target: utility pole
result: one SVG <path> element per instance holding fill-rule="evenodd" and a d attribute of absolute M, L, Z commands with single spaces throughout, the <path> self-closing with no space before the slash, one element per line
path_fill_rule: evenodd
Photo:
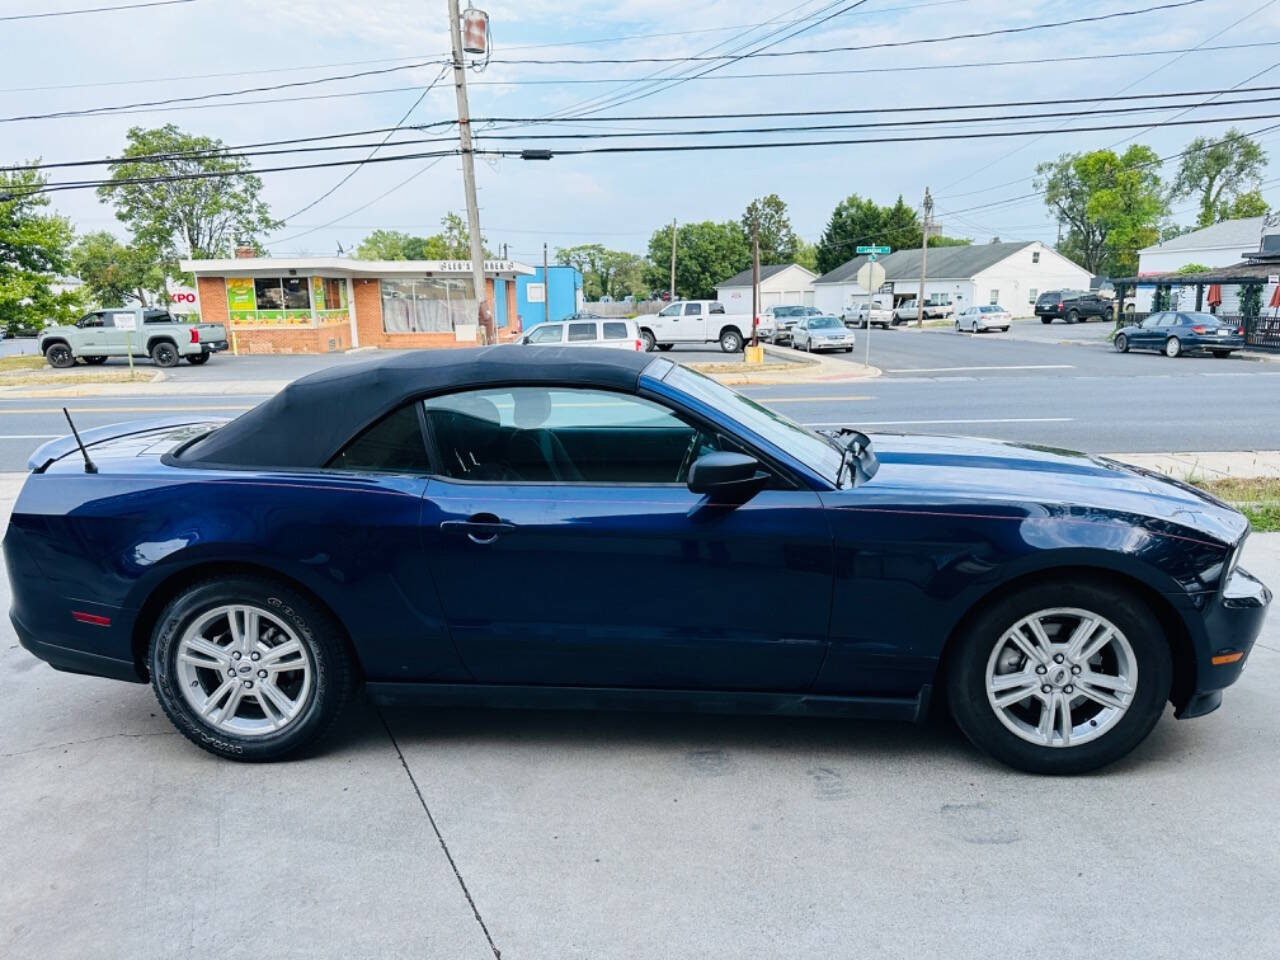
<path fill-rule="evenodd" d="M 544 318 L 544 322 L 549 322 L 549 310 L 550 290 L 547 245 L 544 241 L 543 248 L 544 257 L 543 282 Z"/>
<path fill-rule="evenodd" d="M 676 242 L 677 222 L 673 217 L 672 228 L 671 260 L 670 269 L 670 298 L 673 302 L 676 298 L 676 284 L 675 280 L 676 258 Z"/>
<path fill-rule="evenodd" d="M 457 103 L 460 144 L 470 240 L 473 283 L 477 305 L 477 321 L 484 328 L 485 342 L 497 342 L 492 311 L 488 310 L 484 270 L 484 259 L 476 195 L 474 161 L 462 44 L 459 0 L 448 0 L 452 49 L 452 61 Z"/>
<path fill-rule="evenodd" d="M 752 227 L 753 256 L 752 277 L 752 314 L 753 320 L 751 345 L 754 347 L 758 346 L 759 283 L 760 279 L 759 271 L 758 222 L 753 222 Z"/>
<path fill-rule="evenodd" d="M 926 186 L 923 202 L 923 230 L 919 293 L 917 301 L 917 327 L 922 327 L 924 312 L 926 275 L 927 269 L 927 253 L 933 202 L 929 189 Z"/>

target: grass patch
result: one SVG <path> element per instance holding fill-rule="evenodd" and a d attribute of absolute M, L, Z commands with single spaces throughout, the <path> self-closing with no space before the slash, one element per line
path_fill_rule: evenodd
<path fill-rule="evenodd" d="M 43 356 L 33 355 L 15 355 L 11 356 L 0 357 L 0 372 L 19 371 L 32 371 L 39 370 L 45 367 L 45 360 Z"/>
<path fill-rule="evenodd" d="M 1226 477 L 1213 479 L 1201 478 L 1188 478 L 1189 482 L 1236 507 L 1248 518 L 1256 532 L 1280 532 L 1280 478 L 1238 478 Z"/>

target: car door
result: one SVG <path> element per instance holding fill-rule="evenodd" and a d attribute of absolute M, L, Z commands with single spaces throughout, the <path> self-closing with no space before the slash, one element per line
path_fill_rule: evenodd
<path fill-rule="evenodd" d="M 110 312 L 103 330 L 103 337 L 102 341 L 104 349 L 100 352 L 108 356 L 127 356 L 130 350 L 136 355 L 145 355 L 146 349 L 145 345 L 146 333 L 138 323 L 138 314 L 131 310 Z"/>
<path fill-rule="evenodd" d="M 631 395 L 583 388 L 528 385 L 464 392 L 426 400 L 423 407 L 438 465 L 424 496 L 421 534 L 452 638 L 474 679 L 483 683 L 738 690 L 801 690 L 814 679 L 825 649 L 832 580 L 831 541 L 818 496 L 771 470 L 769 487 L 738 507 L 712 506 L 684 485 L 689 465 L 699 454 L 735 445 L 719 432 L 657 403 Z"/>
<path fill-rule="evenodd" d="M 564 324 L 558 323 L 543 323 L 533 328 L 524 338 L 524 343 L 532 345 L 559 345 L 563 342 L 564 334 Z"/>
<path fill-rule="evenodd" d="M 708 339 L 707 334 L 707 317 L 704 310 L 704 304 L 700 302 L 686 302 L 684 306 L 679 339 L 685 342 L 702 342 Z"/>
<path fill-rule="evenodd" d="M 104 311 L 97 311 L 86 315 L 76 322 L 75 326 L 79 328 L 81 332 L 77 338 L 74 352 L 77 357 L 99 355 L 105 339 L 104 328 L 108 314 Z"/>
<path fill-rule="evenodd" d="M 1131 345 L 1149 349 L 1155 346 L 1159 337 L 1157 330 L 1159 323 L 1166 314 L 1160 312 L 1151 314 L 1142 320 L 1139 326 L 1134 330 L 1129 338 Z"/>
<path fill-rule="evenodd" d="M 665 307 L 651 318 L 649 325 L 658 343 L 674 343 L 680 338 L 681 325 L 680 321 L 684 306 L 684 302 L 676 302 Z"/>
<path fill-rule="evenodd" d="M 808 338 L 808 317 L 798 319 L 791 328 L 791 336 L 793 345 L 798 348 L 802 348 L 806 345 Z"/>

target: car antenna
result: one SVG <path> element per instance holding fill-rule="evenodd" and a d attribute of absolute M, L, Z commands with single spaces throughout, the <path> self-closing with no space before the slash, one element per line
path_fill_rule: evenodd
<path fill-rule="evenodd" d="M 85 473 L 94 474 L 98 473 L 98 469 L 91 459 L 66 407 L 62 407 L 62 411 L 70 427 L 84 460 L 85 467 L 84 468 Z"/>

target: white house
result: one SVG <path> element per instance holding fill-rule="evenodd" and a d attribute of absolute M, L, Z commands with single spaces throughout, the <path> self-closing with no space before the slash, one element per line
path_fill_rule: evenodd
<path fill-rule="evenodd" d="M 1139 250 L 1138 283 L 1133 301 L 1136 310 L 1144 312 L 1150 310 L 1156 287 L 1155 283 L 1143 284 L 1140 279 L 1145 275 L 1172 273 L 1187 265 L 1196 264 L 1212 269 L 1239 264 L 1245 252 L 1259 250 L 1263 233 L 1267 226 L 1265 216 L 1224 221 Z M 1186 305 L 1195 295 L 1193 286 L 1174 286 L 1171 291 L 1174 305 Z M 1235 287 L 1224 287 L 1221 312 L 1236 313 Z"/>
<path fill-rule="evenodd" d="M 777 305 L 813 305 L 815 272 L 796 264 L 760 265 L 760 310 Z M 717 297 L 729 313 L 750 313 L 752 300 L 752 269 L 747 269 L 718 284 Z"/>
<path fill-rule="evenodd" d="M 998 304 L 1015 316 L 1029 316 L 1037 296 L 1046 290 L 1089 289 L 1091 275 L 1087 270 L 1037 240 L 932 248 L 927 252 L 925 298 L 947 298 L 958 309 L 975 304 Z M 856 283 L 856 274 L 867 259 L 859 256 L 814 280 L 815 306 L 827 313 L 842 314 L 867 298 L 868 292 Z M 914 249 L 894 252 L 880 259 L 886 273 L 886 287 L 876 299 L 887 305 L 916 297 L 919 293 L 922 250 Z"/>

